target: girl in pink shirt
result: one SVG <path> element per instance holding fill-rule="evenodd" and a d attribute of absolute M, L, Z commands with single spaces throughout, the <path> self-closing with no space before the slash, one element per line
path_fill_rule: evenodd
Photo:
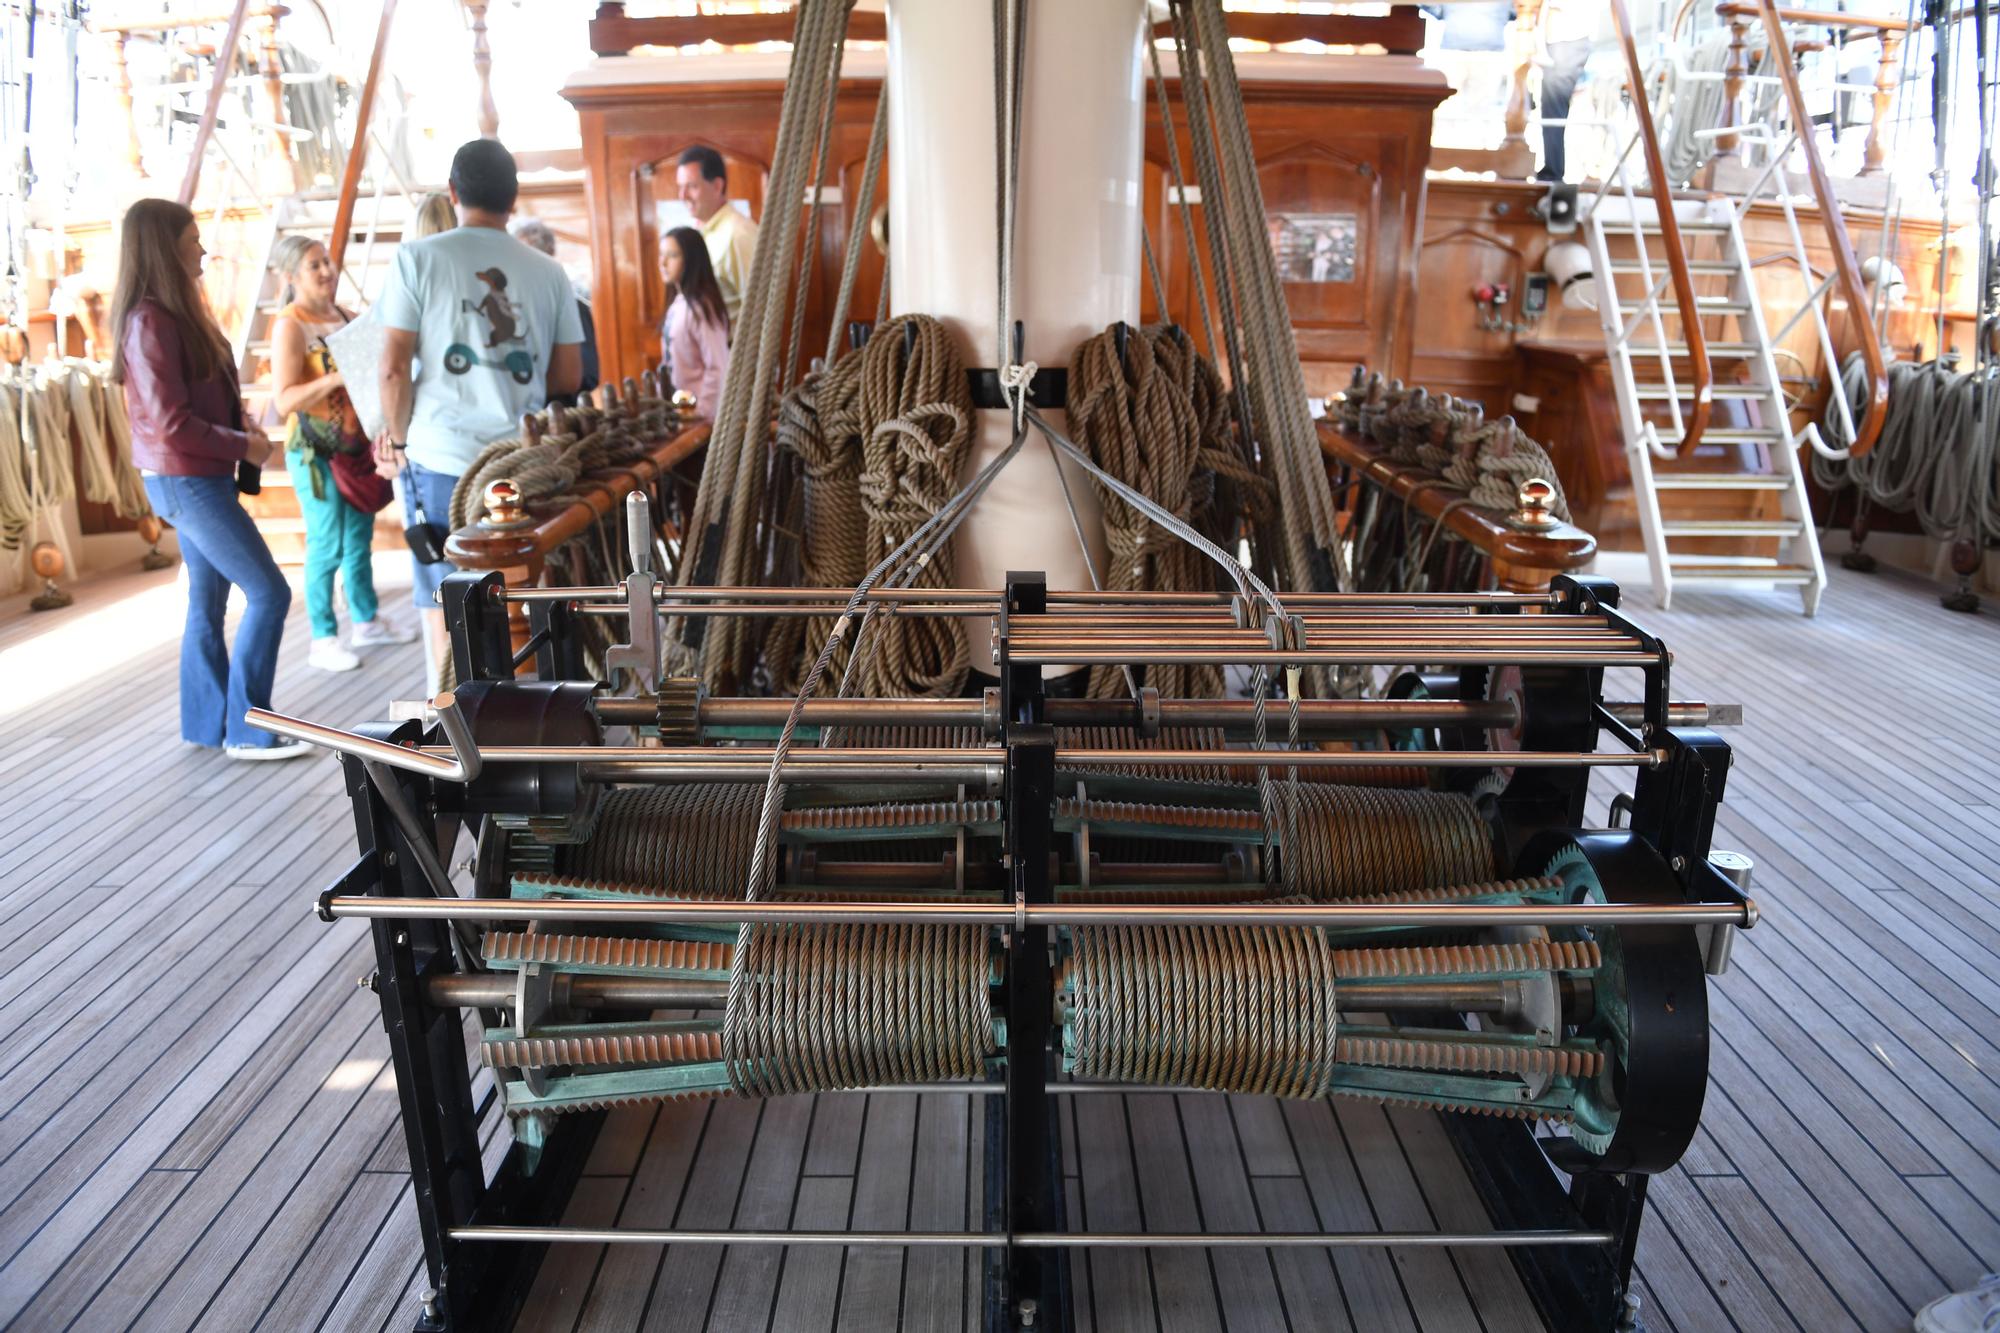
<path fill-rule="evenodd" d="M 729 327 L 725 304 L 702 235 L 692 227 L 677 227 L 663 235 L 659 254 L 662 273 L 673 297 L 665 319 L 664 338 L 674 388 L 694 395 L 698 417 L 713 420 L 720 402 L 729 359 Z"/>

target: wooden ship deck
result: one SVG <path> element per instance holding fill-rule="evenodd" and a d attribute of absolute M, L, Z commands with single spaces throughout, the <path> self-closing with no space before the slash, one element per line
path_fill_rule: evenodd
<path fill-rule="evenodd" d="M 349 812 L 332 762 L 230 766 L 178 743 L 173 689 L 179 595 L 169 572 L 85 584 L 73 611 L 1 621 L 0 986 L 0 1324 L 17 1328 L 409 1329 L 419 1309 L 419 1246 L 386 1043 L 374 997 L 354 983 L 373 964 L 360 921 L 319 924 L 309 903 L 353 858 Z M 1746 705 L 1718 844 L 1753 855 L 1764 916 L 1712 990 L 1712 1087 L 1695 1150 L 1653 1184 L 1639 1251 L 1647 1329 L 1901 1330 L 1918 1304 L 2000 1266 L 2000 757 L 2000 713 L 1983 703 L 1979 674 L 2000 652 L 1996 619 L 1945 615 L 1919 580 L 1838 572 L 1820 618 L 1800 621 L 1787 594 L 1686 596 L 1671 615 L 1637 609 L 1676 648 L 1676 693 Z M 1152 1230 L 1435 1229 L 1484 1224 L 1436 1114 L 1240 1097 L 1148 1095 L 1069 1098 L 1063 1144 L 1071 1225 Z M 968 1096 L 825 1095 L 759 1103 L 689 1102 L 614 1112 L 564 1221 L 659 1228 L 977 1228 L 983 1116 Z M 976 1328 L 977 1264 L 955 1250 L 567 1247 L 551 1251 L 520 1329 Z M 1087 1328 L 1515 1329 L 1539 1326 L 1507 1258 L 1497 1251 L 1105 1250 L 1073 1264 L 1079 1324 Z M 339 724 L 371 718 L 420 671 L 415 649 L 382 650 L 345 677 L 305 672 L 301 611 L 280 665 L 280 704 Z M 22 690 L 53 677 L 66 688 L 45 698 Z"/>

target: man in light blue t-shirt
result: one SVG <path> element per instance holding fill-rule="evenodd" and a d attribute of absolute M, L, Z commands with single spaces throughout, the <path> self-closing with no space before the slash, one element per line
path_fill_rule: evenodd
<path fill-rule="evenodd" d="M 440 537 L 448 530 L 450 496 L 457 481 L 488 443 L 515 434 L 523 415 L 576 390 L 581 382 L 581 324 L 569 281 L 560 264 L 508 235 L 507 224 L 518 194 L 517 167 L 510 153 L 495 140 L 476 139 L 460 147 L 454 158 L 448 185 L 460 219 L 458 228 L 400 246 L 377 308 L 387 332 L 381 376 L 385 429 L 376 449 L 379 463 L 404 473 L 406 521 L 433 525 Z M 425 621 L 434 674 L 449 652 L 443 614 L 434 595 L 450 563 L 413 557 L 415 602 Z M 422 363 L 413 382 L 412 359 Z"/>

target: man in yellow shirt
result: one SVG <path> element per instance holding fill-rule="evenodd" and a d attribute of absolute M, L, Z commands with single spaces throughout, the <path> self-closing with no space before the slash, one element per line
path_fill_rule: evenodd
<path fill-rule="evenodd" d="M 680 200 L 692 213 L 703 236 L 733 331 L 739 318 L 757 237 L 757 224 L 728 201 L 727 172 L 723 157 L 713 148 L 698 145 L 685 151 L 678 162 L 677 181 Z"/>

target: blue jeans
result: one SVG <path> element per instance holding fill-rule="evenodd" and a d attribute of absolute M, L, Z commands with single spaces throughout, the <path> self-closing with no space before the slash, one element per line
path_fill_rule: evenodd
<path fill-rule="evenodd" d="M 450 533 L 450 501 L 459 476 L 431 470 L 411 461 L 404 476 L 404 503 L 406 526 L 418 522 L 416 501 L 420 499 L 425 517 L 437 530 L 441 540 Z M 419 610 L 440 610 L 435 594 L 444 578 L 455 569 L 449 561 L 421 562 L 412 554 L 413 600 Z"/>
<path fill-rule="evenodd" d="M 249 707 L 269 707 L 279 645 L 292 595 L 263 538 L 239 502 L 232 477 L 146 476 L 143 483 L 156 514 L 175 528 L 188 577 L 189 601 L 180 659 L 180 710 L 182 739 L 201 746 L 271 746 L 279 738 L 247 725 L 243 716 Z M 233 656 L 225 647 L 222 631 L 230 585 L 242 588 L 247 604 L 237 632 Z"/>

